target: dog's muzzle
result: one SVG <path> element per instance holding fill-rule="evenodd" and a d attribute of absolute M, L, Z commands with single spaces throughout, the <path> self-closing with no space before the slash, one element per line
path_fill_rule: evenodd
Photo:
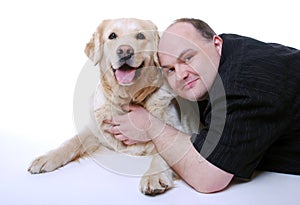
<path fill-rule="evenodd" d="M 134 50 L 131 46 L 127 45 L 123 45 L 119 46 L 116 52 L 117 52 L 117 53 L 118 58 L 119 56 L 120 62 L 125 62 L 131 59 L 134 54 Z"/>
<path fill-rule="evenodd" d="M 116 79 L 120 85 L 130 85 L 140 74 L 140 69 L 144 67 L 144 62 L 143 62 L 138 66 L 133 66 L 134 56 L 135 53 L 133 48 L 131 46 L 127 45 L 122 45 L 117 48 L 116 53 L 119 59 L 117 67 L 113 66 L 113 69 L 115 76 Z"/>
<path fill-rule="evenodd" d="M 113 69 L 114 71 L 115 77 L 119 84 L 123 85 L 130 84 L 140 75 L 140 71 L 144 66 L 144 62 L 143 62 L 137 67 L 132 67 L 126 63 L 125 63 L 120 67 L 117 69 Z"/>

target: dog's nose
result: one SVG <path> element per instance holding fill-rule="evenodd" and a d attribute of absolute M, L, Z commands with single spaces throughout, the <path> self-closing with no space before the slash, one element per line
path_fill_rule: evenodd
<path fill-rule="evenodd" d="M 123 45 L 119 46 L 117 50 L 117 54 L 119 58 L 126 61 L 127 60 L 131 58 L 131 56 L 135 55 L 134 54 L 134 50 L 131 46 L 127 45 Z"/>

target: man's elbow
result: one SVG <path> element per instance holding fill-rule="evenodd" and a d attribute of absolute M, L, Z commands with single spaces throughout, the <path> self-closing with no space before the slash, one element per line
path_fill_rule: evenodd
<path fill-rule="evenodd" d="M 222 186 L 210 186 L 204 187 L 206 186 L 194 187 L 194 188 L 197 192 L 205 194 L 209 194 L 219 192 L 223 190 L 228 186 L 226 185 Z"/>
<path fill-rule="evenodd" d="M 219 192 L 227 188 L 231 180 L 232 179 L 228 179 L 221 182 L 215 183 L 207 182 L 209 183 L 203 183 L 195 184 L 193 187 L 196 191 L 202 193 L 207 194 Z"/>

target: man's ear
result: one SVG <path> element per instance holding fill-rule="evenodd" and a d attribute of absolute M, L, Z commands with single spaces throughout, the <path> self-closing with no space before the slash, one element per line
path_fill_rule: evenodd
<path fill-rule="evenodd" d="M 222 47 L 223 41 L 221 37 L 217 35 L 214 35 L 213 38 L 213 42 L 216 49 L 219 55 L 221 56 L 222 51 Z"/>
<path fill-rule="evenodd" d="M 84 51 L 85 53 L 94 64 L 95 65 L 97 65 L 100 61 L 102 57 L 102 50 L 103 44 L 102 33 L 104 28 L 108 21 L 109 20 L 104 20 L 98 27 L 96 31 L 93 35 L 89 42 L 87 43 Z"/>

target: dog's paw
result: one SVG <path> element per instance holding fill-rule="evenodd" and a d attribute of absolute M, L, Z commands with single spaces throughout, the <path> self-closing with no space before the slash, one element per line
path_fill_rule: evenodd
<path fill-rule="evenodd" d="M 141 192 L 147 195 L 155 195 L 163 193 L 174 186 L 173 181 L 172 174 L 171 174 L 167 171 L 156 174 L 143 176 L 140 183 L 140 188 Z"/>
<path fill-rule="evenodd" d="M 37 159 L 34 160 L 28 169 L 29 172 L 33 174 L 37 174 L 42 173 L 54 171 L 56 169 L 64 165 L 64 164 L 60 156 L 54 153 L 51 153 L 37 158 Z"/>

